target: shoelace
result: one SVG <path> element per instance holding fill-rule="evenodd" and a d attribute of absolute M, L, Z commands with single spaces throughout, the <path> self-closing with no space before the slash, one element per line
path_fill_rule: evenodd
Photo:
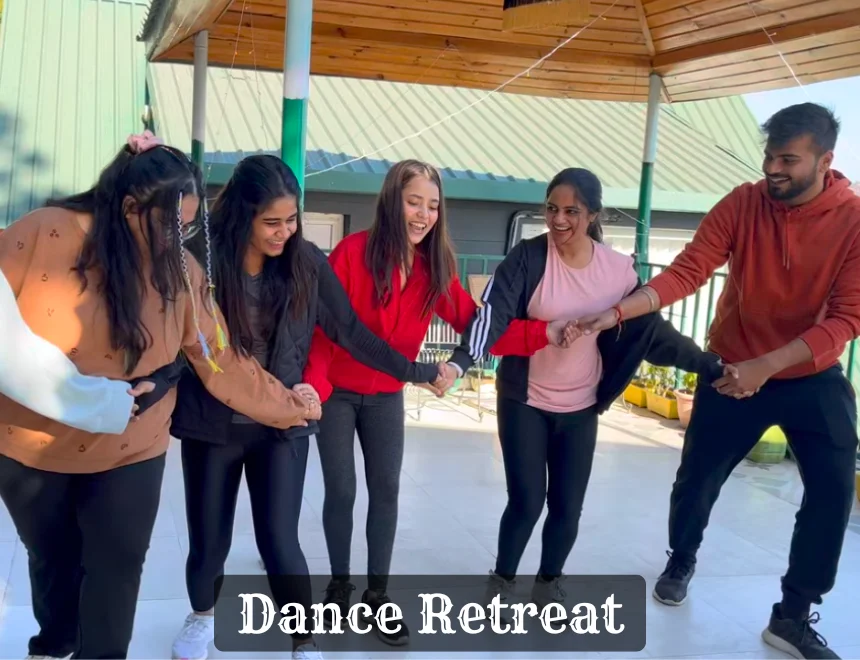
<path fill-rule="evenodd" d="M 803 631 L 801 643 L 806 643 L 809 636 L 818 644 L 823 647 L 827 647 L 828 644 L 825 638 L 812 627 L 812 624 L 817 624 L 820 620 L 820 616 L 818 612 L 814 612 L 807 616 L 803 622 Z"/>
<path fill-rule="evenodd" d="M 666 552 L 670 559 L 669 565 L 667 569 L 667 576 L 674 579 L 679 579 L 684 577 L 692 570 L 692 562 L 688 561 L 682 561 L 678 559 L 669 551 Z"/>
<path fill-rule="evenodd" d="M 329 586 L 325 591 L 334 601 L 346 601 L 351 591 L 355 590 L 356 587 L 350 583 L 338 583 L 333 586 Z"/>
<path fill-rule="evenodd" d="M 186 627 L 184 637 L 194 639 L 201 638 L 207 635 L 209 630 L 209 624 L 207 620 L 202 617 L 195 617 L 190 619 Z"/>
<path fill-rule="evenodd" d="M 551 587 L 554 591 L 554 599 L 558 601 L 562 601 L 566 598 L 567 594 L 561 587 L 561 582 L 564 578 L 563 576 L 553 580 L 551 583 Z"/>

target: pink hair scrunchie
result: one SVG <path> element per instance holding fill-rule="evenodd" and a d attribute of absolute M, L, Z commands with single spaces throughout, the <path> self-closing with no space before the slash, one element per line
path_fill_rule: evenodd
<path fill-rule="evenodd" d="M 130 135 L 127 140 L 127 143 L 133 153 L 140 154 L 149 150 L 157 146 L 161 146 L 165 143 L 150 131 L 146 130 L 142 134 L 136 135 Z"/>

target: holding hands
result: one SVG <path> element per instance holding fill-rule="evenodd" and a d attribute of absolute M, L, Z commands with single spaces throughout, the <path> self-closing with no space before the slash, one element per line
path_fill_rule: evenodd
<path fill-rule="evenodd" d="M 134 387 L 126 391 L 131 396 L 136 399 L 146 394 L 152 393 L 155 389 L 155 382 L 148 380 L 143 380 Z M 139 418 L 137 415 L 140 406 L 137 402 L 132 405 L 130 418 L 130 422 L 137 422 Z"/>
<path fill-rule="evenodd" d="M 452 387 L 459 376 L 457 369 L 450 364 L 441 361 L 438 365 L 438 377 L 431 383 L 422 383 L 417 385 L 431 392 L 439 398 L 443 398 L 448 390 Z"/>
<path fill-rule="evenodd" d="M 722 394 L 733 397 L 737 399 L 748 398 L 759 392 L 760 388 L 773 376 L 773 371 L 767 363 L 760 359 L 753 359 L 733 365 L 726 365 L 723 377 L 713 382 L 713 386 Z"/>
<path fill-rule="evenodd" d="M 319 420 L 321 417 L 321 401 L 318 393 L 313 386 L 306 383 L 299 383 L 291 389 L 305 399 L 307 403 L 309 412 L 307 419 Z"/>
<path fill-rule="evenodd" d="M 569 321 L 563 320 L 559 320 L 548 323 L 546 332 L 548 340 L 550 344 L 559 348 L 569 348 L 573 343 L 577 339 L 583 334 L 578 320 Z"/>

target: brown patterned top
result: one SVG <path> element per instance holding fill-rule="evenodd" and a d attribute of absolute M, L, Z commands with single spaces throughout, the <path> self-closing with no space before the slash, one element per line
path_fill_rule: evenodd
<path fill-rule="evenodd" d="M 223 373 L 214 373 L 205 359 L 197 339 L 189 293 L 180 293 L 176 303 L 164 310 L 159 296 L 149 284 L 149 274 L 144 270 L 147 287 L 140 316 L 152 337 L 152 346 L 143 355 L 135 371 L 127 378 L 123 373 L 123 354 L 111 349 L 106 308 L 97 291 L 99 277 L 88 274 L 88 286 L 81 294 L 81 282 L 73 268 L 86 238 L 82 226 L 89 226 L 89 218 L 79 218 L 71 211 L 41 208 L 23 217 L 0 234 L 0 267 L 15 293 L 22 316 L 34 332 L 64 350 L 82 373 L 123 380 L 144 376 L 175 360 L 181 350 L 212 395 L 242 414 L 271 427 L 284 429 L 301 424 L 310 415 L 304 400 L 263 370 L 256 360 L 239 358 L 231 349 L 216 357 Z M 96 435 L 76 430 L 43 417 L 0 395 L 0 453 L 33 468 L 64 473 L 94 473 L 150 459 L 166 451 L 169 441 L 170 420 L 175 402 L 175 389 L 118 435 Z M 196 261 L 188 259 L 201 330 L 215 351 L 215 323 L 204 310 L 202 296 L 204 276 Z"/>

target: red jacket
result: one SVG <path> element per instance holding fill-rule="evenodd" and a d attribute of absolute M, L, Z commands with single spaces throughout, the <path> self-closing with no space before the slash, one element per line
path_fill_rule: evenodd
<path fill-rule="evenodd" d="M 849 181 L 837 171 L 827 175 L 823 193 L 810 202 L 794 209 L 770 198 L 764 181 L 740 186 L 718 203 L 702 222 L 691 242 L 666 270 L 648 283 L 659 295 L 663 307 L 691 295 L 706 283 L 717 268 L 729 262 L 729 271 L 709 333 L 709 348 L 729 363 L 744 361 L 772 352 L 799 337 L 807 343 L 815 359 L 811 363 L 800 364 L 776 376 L 780 378 L 798 377 L 827 369 L 837 363 L 848 342 L 860 334 L 860 198 L 849 189 Z"/>
<path fill-rule="evenodd" d="M 416 255 L 411 276 L 402 292 L 399 272 L 394 273 L 392 298 L 386 307 L 377 307 L 374 283 L 365 260 L 368 232 L 362 231 L 344 237 L 330 254 L 329 263 L 343 285 L 358 317 L 370 330 L 410 360 L 417 359 L 432 319 L 432 314 L 422 315 L 423 306 L 429 291 L 429 272 L 423 259 Z M 315 388 L 324 402 L 329 398 L 334 387 L 362 394 L 392 393 L 401 390 L 404 384 L 359 362 L 316 328 L 313 339 L 303 380 Z M 439 297 L 434 313 L 451 325 L 458 334 L 463 334 L 477 309 L 477 305 L 455 276 L 446 295 Z M 514 321 L 509 330 L 515 339 L 504 342 L 512 352 L 526 348 L 518 346 L 526 340 L 526 326 L 530 335 L 546 334 L 546 322 Z"/>

